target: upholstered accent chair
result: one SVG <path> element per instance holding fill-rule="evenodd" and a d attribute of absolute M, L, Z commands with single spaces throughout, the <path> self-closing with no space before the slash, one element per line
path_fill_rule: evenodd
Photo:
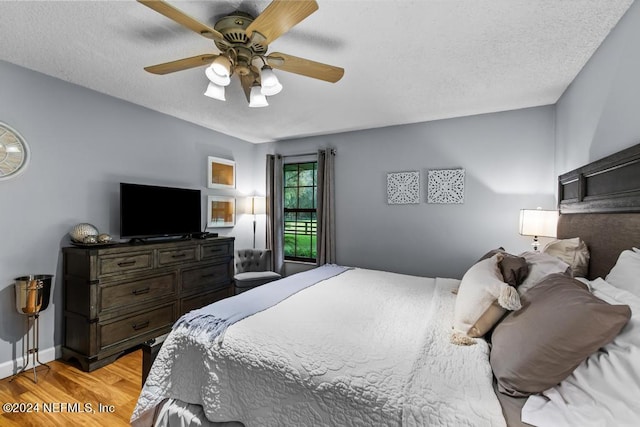
<path fill-rule="evenodd" d="M 235 284 L 235 295 L 256 287 L 281 278 L 281 275 L 270 270 L 271 260 L 271 250 L 265 249 L 240 249 L 235 251 L 235 274 L 234 278 Z"/>

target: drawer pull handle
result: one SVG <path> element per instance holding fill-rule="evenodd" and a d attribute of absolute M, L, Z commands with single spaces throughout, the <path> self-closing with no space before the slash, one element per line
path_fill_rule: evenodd
<path fill-rule="evenodd" d="M 145 287 L 147 288 L 137 289 L 132 291 L 132 294 L 137 296 L 140 295 L 148 293 L 150 291 L 150 287 Z"/>
<path fill-rule="evenodd" d="M 201 275 L 201 279 L 206 279 L 217 276 L 214 274 L 204 274 L 206 275 Z"/>
<path fill-rule="evenodd" d="M 133 323 L 132 328 L 137 331 L 141 329 L 143 329 L 149 326 L 149 322 L 148 320 L 138 324 L 134 324 Z"/>
<path fill-rule="evenodd" d="M 173 253 L 172 258 L 176 259 L 177 258 L 182 258 L 186 257 L 186 254 L 184 253 L 180 253 L 182 254 L 174 254 Z"/>
<path fill-rule="evenodd" d="M 219 248 L 218 248 L 216 249 L 211 249 L 210 252 L 213 253 L 221 252 L 224 250 Z"/>
<path fill-rule="evenodd" d="M 131 266 L 136 264 L 136 261 L 134 260 L 130 261 L 120 262 L 118 264 L 119 267 L 124 267 Z"/>

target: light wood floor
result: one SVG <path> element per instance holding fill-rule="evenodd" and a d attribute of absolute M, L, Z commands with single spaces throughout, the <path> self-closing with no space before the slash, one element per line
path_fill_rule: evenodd
<path fill-rule="evenodd" d="M 48 363 L 51 369 L 40 367 L 37 371 L 38 384 L 33 382 L 33 370 L 22 374 L 10 383 L 10 378 L 0 380 L 0 404 L 8 403 L 23 404 L 24 409 L 31 405 L 32 409 L 39 404 L 39 413 L 7 413 L 4 409 L 0 410 L 0 426 L 65 426 L 106 426 L 110 427 L 129 426 L 129 420 L 141 390 L 142 352 L 138 350 L 121 357 L 113 363 L 89 373 L 82 371 L 75 366 L 59 360 Z M 78 413 L 89 405 L 93 412 Z M 99 412 L 101 403 L 105 412 Z"/>

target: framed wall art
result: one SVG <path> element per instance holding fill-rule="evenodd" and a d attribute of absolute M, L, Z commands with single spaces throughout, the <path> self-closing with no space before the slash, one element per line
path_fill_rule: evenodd
<path fill-rule="evenodd" d="M 235 161 L 209 156 L 207 168 L 208 172 L 208 188 L 223 188 L 232 189 L 236 187 L 235 178 L 236 174 L 235 167 Z"/>
<path fill-rule="evenodd" d="M 418 171 L 409 171 L 407 172 L 395 172 L 387 174 L 387 204 L 418 204 L 420 200 L 420 180 Z"/>
<path fill-rule="evenodd" d="M 207 227 L 232 227 L 235 225 L 236 209 L 236 200 L 234 197 L 226 196 L 208 196 L 207 223 Z"/>
<path fill-rule="evenodd" d="M 427 197 L 427 203 L 446 204 L 460 204 L 464 203 L 464 193 L 465 169 L 441 169 L 439 170 L 428 170 Z"/>

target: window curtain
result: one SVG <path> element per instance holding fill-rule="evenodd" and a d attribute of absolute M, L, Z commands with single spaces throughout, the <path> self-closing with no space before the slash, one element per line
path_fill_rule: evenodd
<path fill-rule="evenodd" d="M 317 191 L 317 231 L 318 235 L 317 242 L 317 265 L 332 264 L 336 264 L 335 223 L 335 186 L 334 167 L 335 151 L 332 149 L 318 150 Z"/>
<path fill-rule="evenodd" d="M 272 255 L 271 259 L 272 265 L 270 266 L 272 271 L 283 274 L 284 260 L 284 238 L 283 221 L 284 217 L 283 196 L 283 159 L 281 155 L 274 155 L 268 154 L 266 161 L 266 212 L 267 218 L 266 222 L 267 240 L 266 244 L 267 248 L 271 250 Z"/>

